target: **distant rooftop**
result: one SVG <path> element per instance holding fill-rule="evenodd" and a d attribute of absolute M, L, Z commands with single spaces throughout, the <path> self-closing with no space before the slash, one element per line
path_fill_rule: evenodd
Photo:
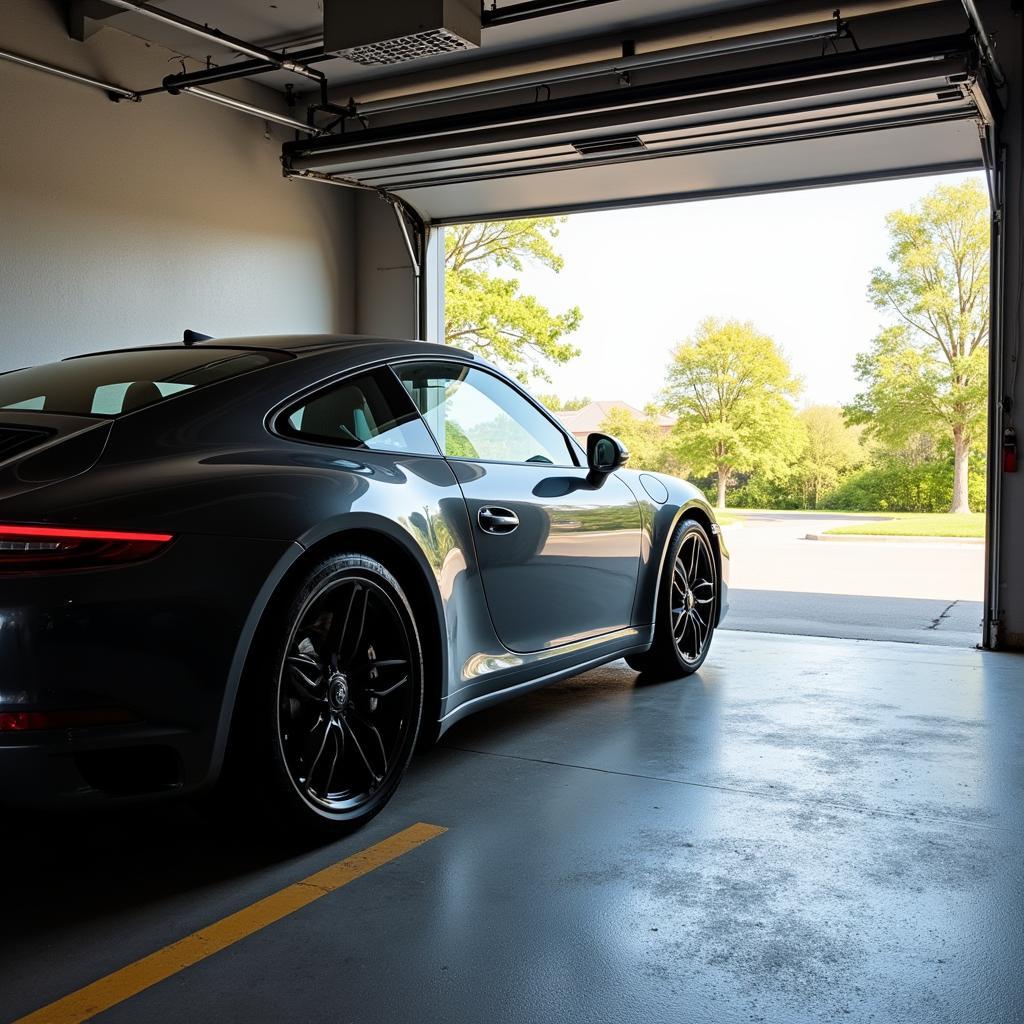
<path fill-rule="evenodd" d="M 592 402 L 579 410 L 557 412 L 556 415 L 569 431 L 575 435 L 585 435 L 600 430 L 601 425 L 613 411 L 624 410 L 640 420 L 646 418 L 644 411 L 626 402 L 619 400 L 604 400 Z M 673 417 L 659 413 L 655 418 L 660 427 L 666 432 L 671 429 L 675 422 Z"/>

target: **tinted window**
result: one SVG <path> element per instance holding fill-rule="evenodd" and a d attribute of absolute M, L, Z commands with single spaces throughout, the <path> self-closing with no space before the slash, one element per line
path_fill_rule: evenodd
<path fill-rule="evenodd" d="M 224 380 L 290 357 L 278 352 L 235 352 L 223 349 L 156 349 L 89 356 L 15 371 L 0 375 L 0 408 L 82 415 L 115 416 L 132 411 L 206 384 Z"/>
<path fill-rule="evenodd" d="M 397 364 L 394 369 L 412 397 L 443 451 L 447 456 L 493 461 L 571 465 L 575 463 L 562 432 L 516 390 L 492 374 L 475 368 L 453 363 Z"/>
<path fill-rule="evenodd" d="M 305 438 L 350 447 L 365 447 L 373 450 L 409 452 L 437 455 L 437 449 L 407 395 L 388 371 L 382 370 L 350 378 L 327 390 L 320 392 L 284 415 L 284 432 Z"/>

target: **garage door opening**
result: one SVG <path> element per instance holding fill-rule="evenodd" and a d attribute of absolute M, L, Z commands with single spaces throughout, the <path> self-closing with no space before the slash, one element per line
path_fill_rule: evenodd
<path fill-rule="evenodd" d="M 983 173 L 970 171 L 816 189 L 518 220 L 475 222 L 445 227 L 445 342 L 483 354 L 523 380 L 583 446 L 593 431 L 618 435 L 632 452 L 630 467 L 686 477 L 701 487 L 718 512 L 733 559 L 731 612 L 724 626 L 733 629 L 966 646 L 981 641 L 985 562 L 987 353 L 989 324 L 989 195 Z"/>
<path fill-rule="evenodd" d="M 790 594 L 806 607 L 758 614 L 761 628 L 815 618 L 817 631 L 850 635 L 840 624 L 862 617 L 852 635 L 973 643 L 996 644 L 1000 618 L 999 529 L 985 520 L 983 502 L 998 514 L 1001 474 L 989 472 L 991 493 L 985 493 L 986 416 L 994 438 L 1007 424 L 996 378 L 986 387 L 987 285 L 969 268 L 976 287 L 956 316 L 971 323 L 931 329 L 928 284 L 913 283 L 915 253 L 937 243 L 915 237 L 926 205 L 956 204 L 950 196 L 926 200 L 928 175 L 959 175 L 945 183 L 955 190 L 965 173 L 979 226 L 977 248 L 988 268 L 988 207 L 1001 208 L 1005 177 L 996 132 L 1002 74 L 968 4 L 940 3 L 761 16 L 729 25 L 663 25 L 603 41 L 570 67 L 556 51 L 500 58 L 423 93 L 401 76 L 375 86 L 351 131 L 299 140 L 284 147 L 285 174 L 378 192 L 396 207 L 416 281 L 421 330 L 429 338 L 443 333 L 440 318 L 429 313 L 441 279 L 439 234 L 464 225 L 570 215 L 567 232 L 597 216 L 651 218 L 647 232 L 609 229 L 591 241 L 607 269 L 601 290 L 639 313 L 656 302 L 644 281 L 623 295 L 630 274 L 645 263 L 650 241 L 680 210 L 708 210 L 712 222 L 731 203 L 815 202 L 800 251 L 813 254 L 804 295 L 797 280 L 783 281 L 790 320 L 813 305 L 803 322 L 821 333 L 819 351 L 825 354 L 833 323 L 848 327 L 850 303 L 863 310 L 869 285 L 878 300 L 874 323 L 864 327 L 857 378 L 850 387 L 851 359 L 827 386 L 800 388 L 785 379 L 805 375 L 801 367 L 783 367 L 776 390 L 799 413 L 794 451 L 831 432 L 850 444 L 849 462 L 869 470 L 850 483 L 839 511 L 946 516 L 942 460 L 957 467 L 947 507 L 957 509 L 959 532 L 993 536 L 990 553 L 980 536 L 899 541 L 914 566 L 897 575 L 916 589 L 889 588 L 890 556 L 868 574 L 863 553 L 882 541 L 837 540 L 840 522 L 808 520 L 800 541 L 823 577 L 832 558 L 848 558 L 862 575 L 835 597 L 907 600 L 904 631 L 881 606 L 824 613 L 821 602 L 787 576 L 792 559 L 773 559 L 776 577 L 756 593 Z M 745 332 L 753 349 L 763 335 L 786 348 L 788 324 L 775 328 L 742 311 L 746 295 L 785 268 L 794 228 L 785 222 L 741 274 L 743 234 L 712 224 L 690 233 L 682 223 L 663 234 L 670 242 L 662 266 L 693 257 L 704 269 L 699 242 L 726 239 L 720 276 L 735 293 L 684 316 L 671 339 L 711 349 L 722 334 Z M 820 505 L 817 492 L 837 489 L 810 474 L 796 495 L 765 473 L 709 465 L 683 450 L 677 468 L 715 481 L 714 498 L 780 512 L 767 520 L 735 512 L 734 532 L 793 528 L 804 504 Z M 849 210 L 857 189 L 892 190 L 902 180 L 905 192 L 873 214 L 877 247 L 855 274 L 828 262 L 863 233 L 864 221 Z M 628 395 L 617 385 L 599 394 L 563 386 L 556 399 L 622 400 L 640 410 L 667 382 Z M 627 377 L 636 364 L 636 341 L 622 330 L 607 342 L 610 363 Z M 472 287 L 448 287 L 449 306 L 482 301 Z M 1003 258 L 1000 240 L 992 240 L 993 282 L 998 307 Z M 952 587 L 945 567 L 958 556 L 967 562 L 964 587 Z M 699 416 L 677 394 L 667 417 Z M 571 318 L 576 300 L 567 294 L 553 303 L 560 316 Z M 1002 326 L 995 322 L 991 364 L 1000 364 Z M 655 275 L 662 290 L 677 295 L 685 282 Z M 886 227 L 885 213 L 916 208 L 923 209 Z M 845 523 L 846 529 L 893 529 L 869 521 Z M 869 440 L 876 461 L 858 463 Z M 558 334 L 569 324 L 556 319 L 544 328 Z M 926 527 L 900 519 L 904 534 Z M 940 407 L 924 417 L 929 392 Z M 655 433 L 671 423 L 642 423 Z M 873 280 L 873 267 L 889 267 Z"/>

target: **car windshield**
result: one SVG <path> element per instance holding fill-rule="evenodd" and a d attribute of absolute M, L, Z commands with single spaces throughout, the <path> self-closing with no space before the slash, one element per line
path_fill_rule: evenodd
<path fill-rule="evenodd" d="M 287 358 L 286 354 L 273 351 L 250 352 L 226 349 L 184 348 L 178 349 L 159 348 L 92 355 L 0 374 L 0 409 L 109 417 L 117 416 L 151 405 L 200 386 L 227 379 Z"/>

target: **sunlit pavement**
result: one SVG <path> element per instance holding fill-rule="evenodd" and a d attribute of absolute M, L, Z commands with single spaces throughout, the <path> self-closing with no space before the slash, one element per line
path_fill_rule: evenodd
<path fill-rule="evenodd" d="M 806 535 L 875 516 L 841 518 L 815 513 L 769 515 L 760 513 L 743 515 L 743 523 L 723 528 L 731 556 L 730 611 L 724 626 L 729 629 L 962 646 L 972 646 L 980 640 L 985 546 L 938 539 L 933 542 L 872 540 L 849 542 L 809 541 Z"/>

